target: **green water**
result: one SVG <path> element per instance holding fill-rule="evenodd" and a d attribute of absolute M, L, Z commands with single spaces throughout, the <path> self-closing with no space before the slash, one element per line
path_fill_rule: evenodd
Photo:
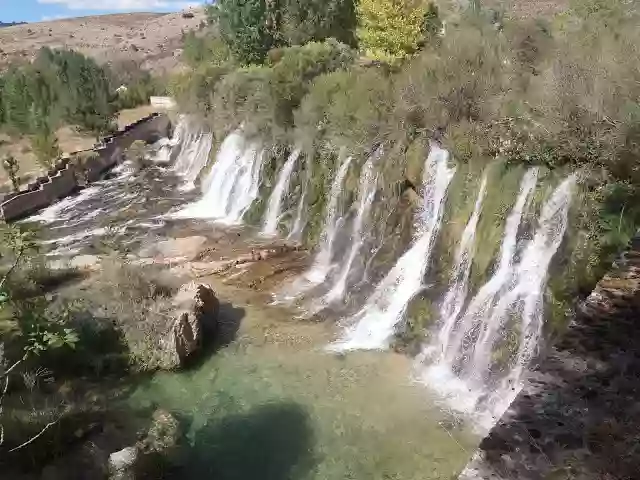
<path fill-rule="evenodd" d="M 456 428 L 430 403 L 423 387 L 411 385 L 408 377 L 409 360 L 402 356 L 388 353 L 362 353 L 337 356 L 324 353 L 321 348 L 331 336 L 325 326 L 305 324 L 291 319 L 273 308 L 245 304 L 232 309 L 242 321 L 236 340 L 192 371 L 178 374 L 164 373 L 157 375 L 133 394 L 130 404 L 141 409 L 164 407 L 179 417 L 186 429 L 186 449 L 174 478 L 230 480 L 339 479 L 451 479 L 466 463 L 477 439 Z"/>

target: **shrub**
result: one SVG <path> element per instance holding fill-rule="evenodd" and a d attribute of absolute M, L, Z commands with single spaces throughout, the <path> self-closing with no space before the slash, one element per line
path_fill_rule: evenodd
<path fill-rule="evenodd" d="M 342 70 L 319 76 L 313 83 L 296 114 L 296 125 L 305 142 L 309 144 L 319 140 L 338 146 L 348 146 L 352 149 L 365 148 L 382 135 L 386 129 L 386 123 L 393 107 L 392 91 L 390 79 L 382 72 L 376 69 L 353 68 L 348 70 Z"/>
<path fill-rule="evenodd" d="M 258 66 L 240 68 L 223 77 L 216 85 L 213 101 L 215 132 L 226 132 L 243 124 L 248 131 L 260 131 L 268 135 L 280 136 L 293 125 L 293 113 L 308 90 L 313 79 L 323 73 L 346 68 L 353 60 L 353 52 L 343 44 L 331 40 L 323 43 L 310 43 L 301 47 L 288 47 L 274 52 L 268 66 Z"/>
<path fill-rule="evenodd" d="M 183 36 L 183 57 L 188 64 L 195 68 L 204 63 L 208 65 L 221 65 L 231 60 L 231 52 L 221 37 L 214 32 L 208 32 L 203 35 L 197 35 L 195 32 L 191 31 Z"/>

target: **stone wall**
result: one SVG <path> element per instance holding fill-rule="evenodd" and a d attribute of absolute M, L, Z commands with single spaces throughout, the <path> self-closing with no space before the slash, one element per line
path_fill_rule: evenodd
<path fill-rule="evenodd" d="M 532 373 L 528 383 L 499 422 L 481 443 L 472 460 L 460 476 L 460 480 L 484 479 L 553 480 L 573 479 L 588 480 L 640 479 L 640 235 L 609 272 L 582 305 L 568 330 Z"/>
<path fill-rule="evenodd" d="M 71 154 L 69 158 L 58 160 L 52 170 L 46 175 L 29 184 L 26 189 L 19 192 L 5 195 L 0 204 L 0 212 L 4 221 L 12 221 L 30 215 L 62 198 L 67 196 L 83 185 L 96 181 L 108 170 L 114 166 L 123 158 L 124 152 L 134 141 L 139 140 L 150 143 L 169 135 L 171 123 L 168 117 L 162 114 L 153 114 L 126 127 L 121 131 L 111 136 L 106 137 L 91 150 Z M 84 162 L 74 162 L 79 157 L 85 158 Z"/>

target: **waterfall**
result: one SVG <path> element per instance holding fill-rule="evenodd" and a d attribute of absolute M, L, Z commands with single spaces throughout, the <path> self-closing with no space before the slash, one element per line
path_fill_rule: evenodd
<path fill-rule="evenodd" d="M 311 268 L 304 276 L 305 280 L 314 285 L 317 285 L 323 282 L 331 269 L 331 263 L 333 255 L 333 246 L 338 229 L 338 225 L 340 217 L 338 209 L 339 205 L 339 199 L 343 190 L 343 184 L 353 157 L 349 157 L 344 158 L 338 169 L 330 190 L 329 202 L 326 209 L 324 226 L 319 243 L 319 249 Z"/>
<path fill-rule="evenodd" d="M 490 309 L 494 303 L 496 298 L 511 279 L 517 244 L 517 236 L 525 206 L 536 185 L 538 172 L 537 168 L 533 168 L 526 172 L 521 182 L 516 202 L 506 221 L 504 234 L 499 256 L 499 262 L 495 272 L 489 281 L 483 286 L 472 300 L 458 327 L 454 328 L 455 317 L 445 323 L 439 337 L 443 359 L 448 362 L 454 362 L 460 353 L 459 349 L 465 345 L 464 338 L 470 332 L 476 330 L 479 322 L 488 315 Z"/>
<path fill-rule="evenodd" d="M 332 287 L 323 298 L 322 303 L 328 304 L 342 300 L 344 297 L 348 278 L 354 261 L 360 252 L 363 242 L 364 229 L 369 216 L 369 212 L 375 196 L 377 184 L 377 176 L 374 166 L 374 162 L 378 157 L 380 152 L 376 152 L 368 158 L 362 169 L 359 182 L 358 205 L 357 213 L 353 223 L 351 235 L 351 243 L 347 257 L 340 270 Z M 324 259 L 324 262 L 330 262 L 330 259 Z"/>
<path fill-rule="evenodd" d="M 173 166 L 173 170 L 185 179 L 185 188 L 195 188 L 195 183 L 202 169 L 204 168 L 208 161 L 213 139 L 212 134 L 203 131 L 189 123 L 187 119 L 181 117 L 175 132 L 173 141 L 177 143 L 180 148 L 177 157 Z"/>
<path fill-rule="evenodd" d="M 287 237 L 287 240 L 299 241 L 301 239 L 305 224 L 304 215 L 305 203 L 307 192 L 305 184 L 297 206 L 296 215 L 292 228 Z"/>
<path fill-rule="evenodd" d="M 519 262 L 515 262 L 517 233 L 524 207 L 536 183 L 537 171 L 532 169 L 524 176 L 516 203 L 507 221 L 498 266 L 494 274 L 473 299 L 456 329 L 451 329 L 446 343 L 439 337 L 441 353 L 437 361 L 422 372 L 423 379 L 449 399 L 454 408 L 479 416 L 484 427 L 489 426 L 500 416 L 520 390 L 528 365 L 537 352 L 541 339 L 543 323 L 543 296 L 550 263 L 561 243 L 567 226 L 574 176 L 569 177 L 558 186 L 543 206 L 533 238 L 524 247 Z"/>
<path fill-rule="evenodd" d="M 300 155 L 300 149 L 297 149 L 292 152 L 281 170 L 274 188 L 269 199 L 261 233 L 265 235 L 276 235 L 278 224 L 280 217 L 282 202 L 288 192 L 292 174 L 295 165 Z"/>
<path fill-rule="evenodd" d="M 452 282 L 445 296 L 440 308 L 440 317 L 443 324 L 440 334 L 440 340 L 444 350 L 446 348 L 447 340 L 454 327 L 459 314 L 462 309 L 467 296 L 468 284 L 473 256 L 475 251 L 475 241 L 476 229 L 480 215 L 482 203 L 486 192 L 486 187 L 487 179 L 486 174 L 482 177 L 480 188 L 475 203 L 474 210 L 462 234 L 455 258 L 455 262 L 452 275 Z"/>
<path fill-rule="evenodd" d="M 409 301 L 420 291 L 429 262 L 431 251 L 440 226 L 447 189 L 456 169 L 448 166 L 449 154 L 433 143 L 426 162 L 423 181 L 424 195 L 424 203 L 422 211 L 417 221 L 417 237 L 412 246 L 399 260 L 377 287 L 363 308 L 350 320 L 352 326 L 348 327 L 340 340 L 330 346 L 330 350 L 337 351 L 359 349 L 381 349 L 386 347 L 389 339 L 393 334 L 395 326 L 402 321 Z"/>
<path fill-rule="evenodd" d="M 212 219 L 229 224 L 240 223 L 244 215 L 258 195 L 261 171 L 264 153 L 260 146 L 254 143 L 247 143 L 238 130 L 225 138 L 216 157 L 216 161 L 211 170 L 202 183 L 201 187 L 203 194 L 202 198 L 196 202 L 189 205 L 173 216 L 181 218 L 199 218 Z"/>
<path fill-rule="evenodd" d="M 306 291 L 324 282 L 332 267 L 333 247 L 341 217 L 339 210 L 339 200 L 343 190 L 343 183 L 348 171 L 353 157 L 341 157 L 342 159 L 332 183 L 325 214 L 324 225 L 319 241 L 319 248 L 312 265 L 310 269 L 307 271 L 290 286 L 286 290 L 282 295 L 277 295 L 276 300 L 280 297 L 285 300 L 293 300 Z"/>

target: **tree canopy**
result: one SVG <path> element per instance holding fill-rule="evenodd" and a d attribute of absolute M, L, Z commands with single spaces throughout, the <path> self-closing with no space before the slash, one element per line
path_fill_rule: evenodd
<path fill-rule="evenodd" d="M 24 134 L 42 134 L 46 136 L 62 123 L 75 124 L 89 131 L 99 134 L 107 132 L 111 127 L 116 108 L 111 95 L 111 89 L 107 71 L 93 60 L 73 51 L 57 50 L 43 48 L 32 64 L 10 69 L 0 77 L 0 85 L 2 92 L 0 99 L 0 127 L 12 129 Z"/>

